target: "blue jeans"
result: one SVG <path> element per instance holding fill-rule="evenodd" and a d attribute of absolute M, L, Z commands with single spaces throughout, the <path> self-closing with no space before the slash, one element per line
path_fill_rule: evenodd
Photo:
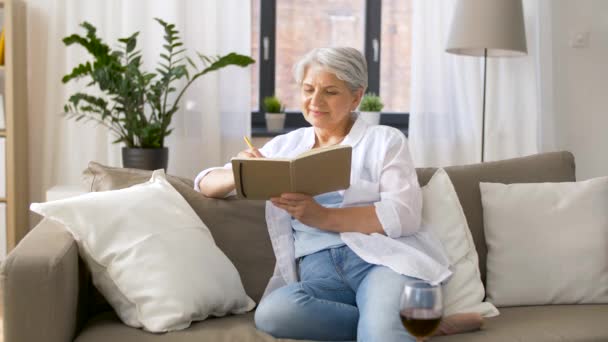
<path fill-rule="evenodd" d="M 260 302 L 255 313 L 255 323 L 258 329 L 278 338 L 305 339 L 329 341 L 341 341 L 348 340 L 394 342 L 416 341 L 403 327 L 399 314 L 399 302 L 404 283 L 416 279 L 401 275 L 386 267 L 367 263 L 346 246 L 323 250 L 300 259 L 299 264 L 300 281 L 275 290 Z"/>

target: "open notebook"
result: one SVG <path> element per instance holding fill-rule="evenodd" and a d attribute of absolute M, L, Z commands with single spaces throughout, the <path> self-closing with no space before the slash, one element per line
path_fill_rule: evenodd
<path fill-rule="evenodd" d="M 314 195 L 348 188 L 350 184 L 350 178 L 352 147 L 347 145 L 336 145 L 327 147 L 312 149 L 293 158 L 232 158 L 233 173 L 238 197 L 246 199 L 262 199 L 266 200 L 287 192 L 296 192 Z"/>

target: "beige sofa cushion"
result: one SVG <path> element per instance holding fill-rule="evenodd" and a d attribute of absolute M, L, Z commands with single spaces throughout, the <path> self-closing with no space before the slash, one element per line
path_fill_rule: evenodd
<path fill-rule="evenodd" d="M 451 264 L 450 269 L 453 273 L 443 288 L 444 316 L 460 312 L 477 312 L 486 318 L 500 314 L 493 304 L 484 301 L 485 291 L 480 275 L 476 250 L 465 216 L 453 186 L 445 170 L 440 168 L 426 185 L 422 189 L 423 198 L 422 219 L 422 229 L 429 229 L 441 242 Z"/>
<path fill-rule="evenodd" d="M 518 158 L 486 163 L 460 166 L 452 166 L 444 168 L 450 177 L 465 213 L 479 257 L 479 263 L 482 279 L 485 284 L 486 268 L 486 258 L 487 252 L 483 228 L 483 218 L 479 182 L 498 182 L 507 184 L 516 183 L 561 182 L 568 182 L 575 181 L 575 167 L 573 155 L 569 152 L 552 152 Z M 423 168 L 417 170 L 420 184 L 425 185 L 435 172 L 436 168 Z"/>
<path fill-rule="evenodd" d="M 488 300 L 498 306 L 558 304 L 608 304 L 608 176 L 576 182 L 512 184 L 508 185 L 497 183 L 480 183 L 481 188 L 488 256 L 487 290 Z"/>
<path fill-rule="evenodd" d="M 275 260 L 267 230 L 265 219 L 264 201 L 248 201 L 231 198 L 224 200 L 211 199 L 204 196 L 193 189 L 193 182 L 183 178 L 167 175 L 167 179 L 185 199 L 208 227 L 211 232 L 218 247 L 223 251 L 236 267 L 240 275 L 246 292 L 254 301 L 259 302 L 266 285 L 272 274 L 274 268 Z M 92 161 L 83 174 L 83 180 L 86 186 L 92 191 L 102 191 L 119 189 L 145 182 L 150 178 L 152 171 L 108 167 Z"/>

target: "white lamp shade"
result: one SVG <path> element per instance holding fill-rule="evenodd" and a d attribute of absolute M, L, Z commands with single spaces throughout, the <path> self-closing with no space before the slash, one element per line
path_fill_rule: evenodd
<path fill-rule="evenodd" d="M 521 0 L 458 0 L 453 15 L 446 51 L 455 54 L 475 56 L 484 56 L 484 49 L 487 49 L 487 57 L 507 57 L 522 56 L 527 54 L 527 49 L 522 4 Z"/>

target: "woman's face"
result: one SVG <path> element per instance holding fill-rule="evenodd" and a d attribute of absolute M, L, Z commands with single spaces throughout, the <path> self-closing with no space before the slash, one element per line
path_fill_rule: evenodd
<path fill-rule="evenodd" d="M 312 126 L 327 129 L 338 127 L 348 121 L 351 112 L 355 110 L 359 103 L 364 90 L 359 90 L 353 94 L 345 82 L 337 78 L 336 75 L 318 66 L 311 66 L 306 69 L 301 88 L 301 102 L 303 113 L 305 118 Z"/>

